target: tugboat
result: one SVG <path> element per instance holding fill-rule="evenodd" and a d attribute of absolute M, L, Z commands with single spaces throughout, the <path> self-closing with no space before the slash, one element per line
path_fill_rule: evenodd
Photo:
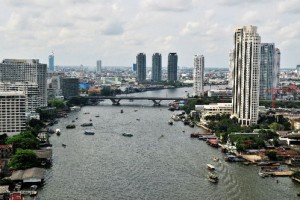
<path fill-rule="evenodd" d="M 132 137 L 133 135 L 134 134 L 126 133 L 121 134 L 126 137 Z"/>

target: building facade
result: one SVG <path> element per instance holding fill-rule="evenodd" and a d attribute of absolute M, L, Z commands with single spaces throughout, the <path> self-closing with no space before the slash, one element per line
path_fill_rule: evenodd
<path fill-rule="evenodd" d="M 8 136 L 17 134 L 25 130 L 26 126 L 25 110 L 26 104 L 26 100 L 25 93 L 22 91 L 15 91 L 11 92 L 0 92 L 0 133 L 4 133 L 8 134 Z"/>
<path fill-rule="evenodd" d="M 261 43 L 261 51 L 260 80 L 260 99 L 265 100 L 272 100 L 272 92 L 274 84 L 277 74 L 275 74 L 275 47 L 274 43 Z"/>
<path fill-rule="evenodd" d="M 49 71 L 53 71 L 51 72 L 55 71 L 54 60 L 54 53 L 52 52 L 49 56 Z"/>
<path fill-rule="evenodd" d="M 234 53 L 232 48 L 229 53 L 229 65 L 228 80 L 228 86 L 231 87 L 233 86 L 233 76 L 234 60 Z"/>
<path fill-rule="evenodd" d="M 280 67 L 281 53 L 279 48 L 276 48 L 275 51 L 275 63 L 274 72 L 273 72 L 275 76 L 274 75 L 273 88 L 279 88 L 280 84 Z"/>
<path fill-rule="evenodd" d="M 177 81 L 177 74 L 178 62 L 178 58 L 177 53 L 169 53 L 168 58 L 168 81 Z"/>
<path fill-rule="evenodd" d="M 39 102 L 41 101 L 39 93 L 38 84 L 33 82 L 0 82 L 0 91 L 9 92 L 16 91 L 20 91 L 24 92 L 26 100 L 25 103 L 25 109 L 26 113 L 33 112 L 35 112 L 37 108 L 39 108 L 40 107 Z"/>
<path fill-rule="evenodd" d="M 65 99 L 69 99 L 70 97 L 79 96 L 79 79 L 77 78 L 68 78 L 66 77 L 61 79 L 61 83 L 62 95 L 63 95 Z"/>
<path fill-rule="evenodd" d="M 136 56 L 137 72 L 137 80 L 140 81 L 145 81 L 146 79 L 146 54 L 142 53 L 140 53 Z"/>
<path fill-rule="evenodd" d="M 38 85 L 39 95 L 38 102 L 39 100 L 39 107 L 43 107 L 47 106 L 47 65 L 45 64 L 41 64 L 38 59 L 6 59 L 1 63 L 0 64 L 0 82 L 28 82 L 35 83 Z"/>
<path fill-rule="evenodd" d="M 202 55 L 195 55 L 194 57 L 194 61 L 193 78 L 193 83 L 194 95 L 200 96 L 199 97 L 203 95 L 204 91 L 204 84 L 203 86 L 204 80 L 204 56 Z"/>
<path fill-rule="evenodd" d="M 232 104 L 233 102 L 232 112 L 233 116 L 237 118 L 239 123 L 244 126 L 249 126 L 253 124 L 257 124 L 259 107 L 259 95 L 260 61 L 261 39 L 257 31 L 257 27 L 253 26 L 244 26 L 235 30 L 234 37 L 234 52 L 233 91 L 233 95 Z"/>
<path fill-rule="evenodd" d="M 96 73 L 100 74 L 102 70 L 102 61 L 101 60 L 97 60 L 96 65 Z"/>
<path fill-rule="evenodd" d="M 160 53 L 156 53 L 152 55 L 152 72 L 151 76 L 152 75 L 151 79 L 156 82 L 161 81 L 162 75 L 162 58 Z"/>

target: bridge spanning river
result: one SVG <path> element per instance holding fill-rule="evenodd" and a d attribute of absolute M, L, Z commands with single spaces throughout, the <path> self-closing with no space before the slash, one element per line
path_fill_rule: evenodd
<path fill-rule="evenodd" d="M 138 100 L 149 100 L 153 101 L 155 107 L 156 106 L 160 106 L 161 101 L 165 100 L 176 101 L 186 101 L 189 99 L 194 99 L 192 98 L 188 98 L 182 97 L 184 98 L 178 97 L 144 97 L 126 96 L 87 96 L 89 97 L 85 97 L 85 98 L 93 100 L 104 100 L 108 99 L 111 100 L 113 105 L 120 105 L 120 101 L 123 100 L 127 100 L 131 101 Z"/>

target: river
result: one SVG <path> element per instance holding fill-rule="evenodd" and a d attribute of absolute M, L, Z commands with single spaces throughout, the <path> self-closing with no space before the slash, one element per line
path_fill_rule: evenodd
<path fill-rule="evenodd" d="M 175 122 L 173 126 L 167 125 L 172 112 L 168 111 L 166 106 L 168 102 L 164 101 L 162 107 L 153 107 L 151 101 L 139 101 L 129 102 L 125 100 L 120 101 L 121 106 L 112 106 L 110 101 L 106 100 L 98 105 L 82 107 L 81 111 L 70 113 L 67 118 L 61 118 L 58 124 L 54 125 L 53 129 L 60 128 L 62 132 L 61 136 L 52 135 L 50 140 L 53 145 L 53 167 L 47 170 L 45 184 L 38 194 L 42 200 L 72 200 L 149 199 L 194 200 L 198 199 L 213 200 L 226 199 L 231 200 L 276 199 L 297 199 L 296 194 L 300 187 L 289 178 L 262 178 L 258 176 L 258 166 L 247 166 L 237 163 L 230 163 L 224 162 L 224 155 L 217 149 L 208 146 L 205 142 L 190 138 L 190 133 L 203 130 L 199 128 L 192 128 L 184 126 L 182 122 Z M 192 94 L 192 88 L 178 88 L 144 92 L 130 95 L 140 96 L 185 97 L 187 93 Z M 213 184 L 207 180 L 206 163 L 213 164 L 220 179 L 218 184 Z M 91 118 L 96 132 L 93 136 L 83 134 L 85 128 L 79 125 L 85 122 L 89 122 Z M 66 125 L 71 124 L 76 117 L 76 129 L 65 129 Z M 133 137 L 125 137 L 120 134 L 125 132 L 133 134 Z M 212 159 L 214 156 L 219 157 L 220 161 L 215 163 Z M 67 144 L 66 148 L 62 147 L 62 143 Z M 120 113 L 121 108 L 124 112 Z M 87 112 L 91 114 L 83 114 Z"/>

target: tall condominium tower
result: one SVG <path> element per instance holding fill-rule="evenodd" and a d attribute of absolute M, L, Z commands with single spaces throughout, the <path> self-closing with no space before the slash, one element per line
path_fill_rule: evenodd
<path fill-rule="evenodd" d="M 271 100 L 272 98 L 272 90 L 274 86 L 274 82 L 276 79 L 277 75 L 275 71 L 275 56 L 276 54 L 275 47 L 274 43 L 261 43 L 261 51 L 260 80 L 260 99 L 267 100 Z"/>
<path fill-rule="evenodd" d="M 25 130 L 26 126 L 25 109 L 26 100 L 25 99 L 25 95 L 23 91 L 12 91 L 10 92 L 0 92 L 0 106 L 1 110 L 0 115 L 0 133 L 7 133 L 8 135 L 9 136 L 17 134 Z"/>
<path fill-rule="evenodd" d="M 152 60 L 152 81 L 161 81 L 162 71 L 162 58 L 160 53 L 155 53 L 154 55 L 153 53 Z"/>
<path fill-rule="evenodd" d="M 168 81 L 177 81 L 177 68 L 178 58 L 177 53 L 169 53 L 168 58 Z"/>
<path fill-rule="evenodd" d="M 140 53 L 136 56 L 137 72 L 137 80 L 140 81 L 145 81 L 146 79 L 146 54 L 142 53 Z"/>
<path fill-rule="evenodd" d="M 52 52 L 49 56 L 49 71 L 53 71 L 52 72 L 55 70 L 54 67 L 54 53 Z"/>
<path fill-rule="evenodd" d="M 229 65 L 228 80 L 228 86 L 231 87 L 233 86 L 233 77 L 234 61 L 234 53 L 232 48 L 229 53 Z"/>
<path fill-rule="evenodd" d="M 96 66 L 97 64 L 96 69 L 96 73 L 100 74 L 102 69 L 102 61 L 101 60 L 97 60 Z"/>
<path fill-rule="evenodd" d="M 202 96 L 204 91 L 203 83 L 204 81 L 204 56 L 202 55 L 195 55 L 194 57 L 194 61 L 193 78 L 193 82 L 194 94 L 198 96 Z"/>
<path fill-rule="evenodd" d="M 280 60 L 281 54 L 280 49 L 276 48 L 275 51 L 275 61 L 274 72 L 273 72 L 275 76 L 274 75 L 273 88 L 278 88 L 280 83 Z"/>
<path fill-rule="evenodd" d="M 27 82 L 36 83 L 38 86 L 39 94 L 38 99 L 38 103 L 39 107 L 43 107 L 47 106 L 47 65 L 45 64 L 41 64 L 38 59 L 6 59 L 1 63 L 0 64 L 0 82 Z"/>
<path fill-rule="evenodd" d="M 260 45 L 261 39 L 257 31 L 257 27 L 253 26 L 244 26 L 235 30 L 234 37 L 234 53 L 233 90 L 233 116 L 237 117 L 238 120 L 241 125 L 248 126 L 253 124 L 257 124 L 258 117 L 259 99 L 259 89 L 260 67 Z"/>

